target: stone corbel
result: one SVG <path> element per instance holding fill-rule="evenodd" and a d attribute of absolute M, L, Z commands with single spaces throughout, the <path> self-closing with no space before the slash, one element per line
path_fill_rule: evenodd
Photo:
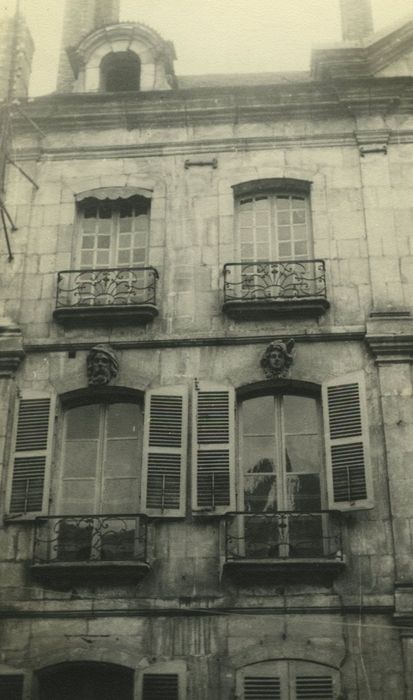
<path fill-rule="evenodd" d="M 409 362 L 413 363 L 413 319 L 409 311 L 405 310 L 376 310 L 371 313 L 367 323 L 367 329 L 365 339 L 368 346 L 374 355 L 376 363 L 396 363 Z"/>
<path fill-rule="evenodd" d="M 0 318 L 0 378 L 8 378 L 14 375 L 25 356 L 23 345 L 23 337 L 20 328 L 13 323 L 10 319 L 4 318 Z"/>
<path fill-rule="evenodd" d="M 363 157 L 368 154 L 375 153 L 380 153 L 387 154 L 390 135 L 389 130 L 381 130 L 366 131 L 355 131 L 355 137 L 360 155 Z"/>

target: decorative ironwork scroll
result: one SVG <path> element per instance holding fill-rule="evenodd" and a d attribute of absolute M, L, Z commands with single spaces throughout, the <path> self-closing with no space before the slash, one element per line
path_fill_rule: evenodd
<path fill-rule="evenodd" d="M 341 524 L 338 513 L 331 511 L 296 512 L 292 511 L 279 511 L 275 513 L 264 513 L 242 512 L 230 513 L 226 515 L 225 546 L 225 553 L 226 561 L 245 559 L 261 559 L 316 558 L 343 560 Z"/>
<path fill-rule="evenodd" d="M 312 260 L 300 261 L 286 260 L 284 261 L 257 262 L 227 263 L 224 267 L 224 301 L 260 301 L 289 300 L 319 297 L 326 298 L 325 264 L 323 260 Z"/>
<path fill-rule="evenodd" d="M 62 271 L 58 273 L 56 308 L 103 306 L 123 306 L 151 304 L 156 305 L 156 281 L 158 277 L 157 271 L 152 267 L 116 268 L 71 270 Z"/>
<path fill-rule="evenodd" d="M 34 547 L 34 563 L 71 562 L 115 561 L 144 561 L 146 557 L 146 548 L 147 532 L 145 515 L 82 515 L 80 516 L 51 516 L 37 519 L 36 523 Z"/>

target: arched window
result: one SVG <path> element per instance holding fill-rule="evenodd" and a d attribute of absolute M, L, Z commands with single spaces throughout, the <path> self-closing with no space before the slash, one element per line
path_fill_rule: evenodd
<path fill-rule="evenodd" d="M 274 523 L 276 531 L 283 526 L 288 530 L 288 537 L 285 531 L 274 535 L 266 517 L 245 517 L 245 540 L 251 550 L 250 555 L 254 554 L 254 548 L 270 548 L 273 541 L 274 556 L 315 555 L 322 553 L 323 539 L 322 516 L 316 514 L 327 506 L 324 480 L 321 407 L 316 397 L 285 394 L 271 394 L 247 399 L 240 406 L 240 444 L 239 448 L 241 472 L 241 509 L 247 513 L 263 514 L 293 512 L 298 514 L 282 520 L 278 517 Z"/>
<path fill-rule="evenodd" d="M 309 200 L 309 182 L 284 179 L 268 179 L 241 184 L 234 187 L 237 207 L 237 223 L 241 262 L 296 260 L 305 260 L 312 257 L 311 222 Z"/>
<path fill-rule="evenodd" d="M 101 91 L 106 92 L 139 91 L 140 87 L 140 77 L 141 65 L 139 57 L 133 51 L 125 51 L 123 52 L 110 53 L 103 58 L 100 65 L 101 81 Z"/>
<path fill-rule="evenodd" d="M 60 489 L 58 513 L 65 514 L 136 513 L 139 509 L 143 422 L 141 405 L 137 403 L 124 403 L 116 400 L 116 394 L 111 402 L 91 403 L 70 408 L 66 411 L 63 442 L 62 475 L 60 481 Z"/>
<path fill-rule="evenodd" d="M 113 664 L 93 662 L 75 662 L 62 664 L 43 669 L 37 674 L 38 692 L 38 700 L 51 700 L 57 697 L 61 700 L 111 700 L 115 697 L 119 700 L 133 700 L 134 674 L 132 669 Z"/>
<path fill-rule="evenodd" d="M 133 402 L 124 403 L 115 394 L 104 401 L 68 407 L 64 414 L 63 445 L 56 511 L 59 517 L 50 521 L 58 536 L 55 551 L 57 559 L 66 561 L 97 560 L 119 560 L 131 558 L 138 553 L 138 530 L 136 515 L 139 511 L 142 457 L 143 413 L 141 403 Z"/>

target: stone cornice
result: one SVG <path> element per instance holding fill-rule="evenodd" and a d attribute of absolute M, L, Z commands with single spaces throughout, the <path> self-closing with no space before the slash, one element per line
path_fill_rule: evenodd
<path fill-rule="evenodd" d="M 334 133 L 308 134 L 297 134 L 293 136 L 245 137 L 194 140 L 183 142 L 128 144 L 110 144 L 103 146 L 88 145 L 80 147 L 63 147 L 43 145 L 36 147 L 20 145 L 15 159 L 19 161 L 29 161 L 44 158 L 55 161 L 72 159 L 81 160 L 95 159 L 140 158 L 153 157 L 206 155 L 233 152 L 237 150 L 245 152 L 251 151 L 280 149 L 306 145 L 305 148 L 358 147 L 361 155 L 380 151 L 385 153 L 392 144 L 402 144 L 413 143 L 413 129 L 387 131 L 379 129 L 368 132 L 352 131 Z"/>
<path fill-rule="evenodd" d="M 391 111 L 396 106 L 399 113 L 411 113 L 413 108 L 413 77 L 342 80 L 338 81 L 283 83 L 272 85 L 214 87 L 180 90 L 141 92 L 134 96 L 129 93 L 118 93 L 115 100 L 114 95 L 99 93 L 77 94 L 55 94 L 29 101 L 21 106 L 27 114 L 46 133 L 50 131 L 113 128 L 140 129 L 147 126 L 156 127 L 185 126 L 199 124 L 260 122 L 283 119 L 345 117 Z M 27 133 L 31 127 L 18 112 L 14 115 L 15 130 Z"/>
<path fill-rule="evenodd" d="M 334 605 L 311 605 L 305 606 L 285 605 L 264 607 L 259 605 L 252 607 L 243 606 L 235 607 L 230 607 L 219 605 L 204 607 L 189 604 L 186 606 L 144 607 L 130 608 L 127 604 L 123 607 L 111 608 L 69 608 L 53 609 L 47 610 L 47 600 L 40 610 L 37 605 L 29 608 L 27 602 L 25 608 L 11 607 L 0 609 L 0 619 L 23 619 L 84 618 L 92 619 L 102 617 L 194 617 L 198 616 L 209 617 L 223 615 L 246 615 L 251 616 L 284 615 L 288 614 L 317 616 L 324 615 L 357 615 L 361 613 L 365 615 L 384 615 L 388 616 L 394 614 L 394 606 L 390 604 Z"/>
<path fill-rule="evenodd" d="M 111 339 L 110 343 L 112 347 L 121 350 L 181 347 L 235 346 L 246 345 L 267 344 L 277 338 L 281 339 L 289 335 L 289 331 L 281 331 L 269 334 L 258 335 L 208 336 L 204 337 L 200 336 L 156 338 L 138 340 L 134 339 L 117 340 Z M 358 342 L 364 340 L 365 333 L 364 328 L 354 327 L 353 329 L 332 331 L 321 333 L 294 333 L 294 338 L 298 343 L 313 342 L 333 342 L 354 341 Z M 71 350 L 86 351 L 98 343 L 105 343 L 108 339 L 95 339 L 87 342 L 77 341 L 62 342 L 56 341 L 33 343 L 26 343 L 24 349 L 27 354 L 49 352 L 67 352 Z"/>
<path fill-rule="evenodd" d="M 373 311 L 367 323 L 366 342 L 373 354 L 375 358 L 376 363 L 409 363 L 413 362 L 413 319 L 408 311 L 399 310 L 392 311 L 386 310 L 384 311 Z"/>

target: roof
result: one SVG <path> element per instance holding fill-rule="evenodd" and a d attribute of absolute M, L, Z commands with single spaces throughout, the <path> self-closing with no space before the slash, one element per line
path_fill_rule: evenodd
<path fill-rule="evenodd" d="M 310 81 L 311 76 L 309 71 L 291 71 L 287 72 L 271 72 L 251 73 L 229 74 L 213 74 L 197 75 L 177 76 L 178 85 L 180 89 L 205 88 L 214 87 L 237 86 L 274 85 L 284 83 L 294 83 Z"/>

